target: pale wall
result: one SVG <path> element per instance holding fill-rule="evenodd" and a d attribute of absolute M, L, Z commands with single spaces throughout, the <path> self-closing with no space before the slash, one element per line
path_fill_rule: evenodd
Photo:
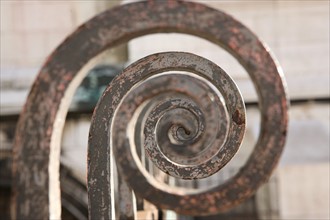
<path fill-rule="evenodd" d="M 329 21 L 329 1 L 275 1 L 199 1 L 230 14 L 247 26 L 269 46 L 280 63 L 284 71 L 288 84 L 289 92 L 291 99 L 322 98 L 330 96 L 329 91 Z M 244 70 L 239 65 L 234 58 L 215 46 L 203 40 L 185 35 L 177 34 L 157 34 L 152 36 L 142 37 L 130 43 L 130 60 L 134 61 L 149 54 L 164 51 L 178 50 L 192 52 L 207 58 L 213 61 L 226 70 L 228 74 L 234 77 L 243 93 L 244 98 L 248 101 L 257 100 L 251 84 L 248 81 L 248 76 Z"/>

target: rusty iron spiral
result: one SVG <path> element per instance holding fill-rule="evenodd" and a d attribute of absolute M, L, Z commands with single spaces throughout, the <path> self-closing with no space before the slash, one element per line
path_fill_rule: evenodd
<path fill-rule="evenodd" d="M 136 143 L 132 134 L 136 132 L 144 131 L 142 135 L 144 140 L 142 144 L 153 163 L 164 172 L 170 175 L 184 179 L 193 179 L 204 178 L 213 174 L 223 167 L 234 155 L 238 149 L 244 134 L 245 122 L 245 109 L 240 93 L 231 78 L 220 68 L 213 63 L 195 55 L 181 52 L 169 52 L 149 56 L 138 61 L 127 68 L 113 81 L 104 94 L 100 102 L 104 109 L 110 107 L 115 111 L 111 126 L 111 138 L 116 160 L 119 164 L 120 172 L 125 174 L 129 171 L 131 164 L 127 167 L 127 161 L 134 161 L 132 154 L 132 148 L 139 148 L 141 143 Z M 167 71 L 177 71 L 179 70 L 189 71 L 195 73 L 194 75 L 172 73 L 158 74 Z M 143 124 L 139 127 L 135 126 L 138 117 L 143 111 Z M 91 129 L 91 136 L 98 136 L 103 131 Z M 120 99 L 120 103 L 115 102 Z"/>
<path fill-rule="evenodd" d="M 204 192 L 188 192 L 183 195 L 163 184 L 157 183 L 144 169 L 138 159 L 135 148 L 140 148 L 140 143 L 134 140 L 134 133 L 142 131 L 142 143 L 150 159 L 159 169 L 172 176 L 184 179 L 196 179 L 208 177 L 223 167 L 235 154 L 239 147 L 245 131 L 245 109 L 243 100 L 236 86 L 230 77 L 219 67 L 210 61 L 192 54 L 179 52 L 168 52 L 151 55 L 140 60 L 126 68 L 120 75 L 113 80 L 103 94 L 94 113 L 90 131 L 89 154 L 94 154 L 99 145 L 108 145 L 110 151 L 113 149 L 120 175 L 128 182 L 135 193 L 161 208 L 174 210 L 183 214 L 197 215 L 213 213 L 219 209 L 208 200 L 203 201 L 203 206 L 197 202 L 199 198 L 216 196 L 217 190 L 212 189 Z M 102 137 L 110 138 L 110 143 L 102 143 Z M 137 119 L 143 111 L 142 123 L 137 123 Z M 104 130 L 103 123 L 110 127 Z M 186 71 L 186 73 L 178 73 L 174 71 Z"/>
<path fill-rule="evenodd" d="M 203 178 L 220 170 L 233 156 L 237 150 L 243 137 L 245 125 L 245 114 L 244 103 L 234 83 L 222 69 L 210 61 L 192 54 L 175 52 L 160 53 L 148 56 L 126 68 L 108 87 L 101 98 L 94 112 L 90 131 L 88 155 L 88 176 L 89 214 L 91 219 L 134 218 L 131 188 L 137 196 L 147 199 L 160 208 L 171 209 L 179 213 L 191 215 L 206 215 L 228 210 L 250 197 L 270 176 L 278 161 L 283 150 L 287 128 L 287 110 L 288 106 L 285 88 L 285 83 L 278 65 L 262 42 L 246 27 L 225 13 L 197 3 L 177 1 L 151 1 L 134 3 L 116 7 L 98 15 L 81 26 L 54 51 L 42 68 L 33 86 L 19 121 L 14 148 L 14 209 L 17 218 L 41 218 L 58 217 L 59 196 L 58 169 L 59 144 L 58 140 L 67 109 L 65 104 L 72 96 L 69 91 L 82 79 L 83 75 L 80 71 L 92 58 L 105 50 L 145 34 L 174 32 L 194 35 L 213 42 L 231 53 L 248 72 L 258 93 L 261 116 L 261 129 L 258 141 L 251 156 L 238 173 L 223 184 L 204 190 L 186 190 L 171 188 L 153 180 L 142 167 L 136 155 L 136 142 L 134 137 L 137 132 L 142 131 L 142 144 L 151 159 L 159 169 L 173 176 L 188 179 Z M 113 180 L 118 177 L 119 193 L 115 195 Z M 114 209 L 116 201 L 119 201 L 119 211 Z M 147 112 L 146 116 L 138 116 L 142 112 Z M 115 171 L 115 163 L 118 167 L 118 176 Z M 142 123 L 136 123 L 140 117 Z"/>

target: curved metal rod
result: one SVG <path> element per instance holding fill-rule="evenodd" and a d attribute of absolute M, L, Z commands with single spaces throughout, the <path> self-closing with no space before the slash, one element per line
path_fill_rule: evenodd
<path fill-rule="evenodd" d="M 262 124 L 260 136 L 254 152 L 242 170 L 233 178 L 237 181 L 230 180 L 226 185 L 230 188 L 226 194 L 232 195 L 236 198 L 235 202 L 228 203 L 224 200 L 219 201 L 224 209 L 238 203 L 247 197 L 253 194 L 256 188 L 268 179 L 269 175 L 276 165 L 283 149 L 287 127 L 287 110 L 288 106 L 284 82 L 280 68 L 271 56 L 266 48 L 251 31 L 230 16 L 224 13 L 197 3 L 174 1 L 157 1 L 153 2 L 141 2 L 120 6 L 107 11 L 95 17 L 81 26 L 54 51 L 43 66 L 31 90 L 19 120 L 14 147 L 14 206 L 15 218 L 35 218 L 46 219 L 53 212 L 49 193 L 60 186 L 49 175 L 49 166 L 54 165 L 54 170 L 58 173 L 58 163 L 59 145 L 51 145 L 52 136 L 61 128 L 56 127 L 56 122 L 65 118 L 66 110 L 59 114 L 62 99 L 65 95 L 66 91 L 79 76 L 78 72 L 86 63 L 102 51 L 143 35 L 162 32 L 164 33 L 173 32 L 190 34 L 201 37 L 215 43 L 229 51 L 245 68 L 250 75 L 258 92 L 262 117 Z M 106 206 L 102 207 L 92 201 L 90 205 L 90 215 L 98 219 L 111 219 L 110 182 L 109 148 L 101 145 L 99 149 L 89 150 L 88 185 L 90 194 L 103 201 Z M 106 178 L 101 177 L 102 171 Z M 102 168 L 97 163 L 103 164 Z"/>

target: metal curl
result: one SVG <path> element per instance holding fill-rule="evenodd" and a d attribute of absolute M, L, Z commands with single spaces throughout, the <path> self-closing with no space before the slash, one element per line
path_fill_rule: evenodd
<path fill-rule="evenodd" d="M 132 64 L 110 83 L 99 102 L 99 106 L 111 106 L 115 109 L 110 129 L 110 146 L 113 150 L 119 171 L 123 177 L 137 194 L 162 208 L 177 209 L 176 204 L 164 203 L 158 200 L 160 195 L 165 201 L 173 196 L 182 197 L 191 197 L 200 196 L 210 193 L 213 189 L 203 192 L 195 192 L 182 196 L 173 190 L 169 193 L 168 185 L 165 191 L 165 186 L 152 180 L 152 176 L 146 173 L 138 159 L 134 148 L 140 147 L 134 141 L 134 133 L 142 129 L 135 124 L 141 124 L 144 129 L 144 146 L 150 158 L 158 168 L 172 176 L 184 179 L 191 179 L 204 178 L 213 174 L 223 167 L 235 154 L 238 149 L 244 134 L 245 122 L 238 124 L 228 120 L 228 115 L 240 114 L 243 121 L 245 120 L 245 112 L 244 103 L 238 90 L 231 78 L 219 67 L 210 61 L 193 54 L 178 52 L 167 52 L 148 56 Z M 193 75 L 173 73 L 161 74 L 165 71 L 175 71 L 182 70 L 194 73 Z M 137 123 L 137 119 L 140 112 L 145 112 L 145 123 Z M 103 132 L 97 128 L 91 131 L 91 136 L 98 135 Z M 154 192 L 152 197 L 145 197 L 145 189 Z M 186 130 L 183 136 L 178 136 L 179 128 Z M 182 143 L 172 143 L 170 136 L 178 141 Z M 186 133 L 188 129 L 193 134 L 192 138 Z M 113 100 L 122 100 L 116 106 Z M 187 148 L 180 152 L 174 148 Z M 197 204 L 191 204 L 190 209 L 194 209 Z M 171 154 L 163 152 L 165 149 L 170 150 Z M 225 108 L 227 104 L 236 108 Z M 225 93 L 221 94 L 222 89 L 226 88 Z M 143 110 L 144 106 L 150 109 Z M 191 155 L 186 155 L 187 150 Z M 214 80 L 214 75 L 218 80 L 219 81 Z M 180 210 L 184 213 L 188 210 Z M 172 136 L 173 128 L 175 135 Z M 141 189 L 142 184 L 145 188 Z M 192 148 L 189 152 L 188 148 Z"/>
<path fill-rule="evenodd" d="M 165 201 L 182 198 L 192 198 L 205 195 L 217 190 L 211 189 L 204 192 L 189 192 L 185 190 L 187 194 L 183 196 L 177 193 L 175 188 L 171 190 L 162 183 L 157 183 L 144 169 L 139 161 L 135 148 L 134 135 L 136 131 L 144 130 L 144 146 L 150 158 L 161 170 L 173 176 L 185 179 L 191 179 L 204 178 L 213 174 L 223 167 L 235 154 L 238 149 L 244 134 L 245 124 L 245 107 L 239 91 L 230 77 L 219 67 L 210 61 L 193 54 L 178 52 L 167 52 L 148 56 L 134 63 L 127 68 L 116 78 L 112 81 L 100 100 L 92 121 L 91 138 L 100 135 L 105 135 L 103 131 L 93 125 L 99 118 L 109 114 L 98 114 L 98 109 L 107 110 L 111 106 L 113 113 L 111 117 L 110 136 L 110 148 L 114 153 L 118 168 L 123 177 L 137 194 L 162 208 L 177 210 L 177 204 L 171 202 L 167 203 L 159 201 L 160 196 Z M 201 136 L 196 140 L 192 139 L 182 140 L 183 144 L 171 144 L 171 131 L 176 127 L 176 134 L 181 126 L 186 130 L 195 130 L 196 137 Z M 173 150 L 177 147 L 193 148 L 190 155 Z M 238 124 L 231 120 L 229 116 L 238 114 L 243 122 Z M 180 213 L 197 208 L 198 204 L 191 203 L 187 209 L 180 209 Z M 146 115 L 144 123 L 137 123 L 141 111 Z M 171 114 L 169 118 L 163 118 L 172 111 L 180 111 L 181 115 Z M 185 71 L 193 73 L 193 76 L 186 73 L 179 74 L 174 71 Z M 187 117 L 195 118 L 196 122 L 187 121 Z M 153 193 L 146 195 L 146 190 Z M 168 71 L 172 71 L 175 73 L 164 73 Z M 203 128 L 200 134 L 198 128 Z M 184 143 L 191 140 L 191 144 Z M 183 110 L 187 116 L 182 115 Z M 139 124 L 142 128 L 135 126 Z"/>
<path fill-rule="evenodd" d="M 283 149 L 286 135 L 288 118 L 287 112 L 288 108 L 285 84 L 281 70 L 261 41 L 246 27 L 225 13 L 197 3 L 177 1 L 151 1 L 133 3 L 117 7 L 100 14 L 84 24 L 69 37 L 51 54 L 42 68 L 32 88 L 19 120 L 15 137 L 13 165 L 14 185 L 13 211 L 17 214 L 12 218 L 23 219 L 35 219 L 60 218 L 58 210 L 60 197 L 58 180 L 59 162 L 59 140 L 67 108 L 65 104 L 70 98 L 70 91 L 81 81 L 83 74 L 79 72 L 83 66 L 102 51 L 146 34 L 175 32 L 194 35 L 210 41 L 224 48 L 235 57 L 249 73 L 258 93 L 262 121 L 259 139 L 249 159 L 237 174 L 221 185 L 203 192 L 176 190 L 161 185 L 157 188 L 151 187 L 154 180 L 150 179 L 145 171 L 133 172 L 123 167 L 133 165 L 134 159 L 128 152 L 116 159 L 124 179 L 141 196 L 152 202 L 157 206 L 189 215 L 207 215 L 230 209 L 248 198 L 269 178 L 279 159 Z M 137 83 L 134 72 L 128 77 L 118 76 L 119 84 L 110 84 L 102 99 L 110 99 L 106 102 L 100 101 L 93 115 L 88 152 L 88 187 L 90 219 L 110 219 L 114 218 L 113 201 L 114 192 L 113 185 L 114 173 L 112 147 L 117 140 L 127 141 L 126 132 L 121 132 L 114 140 L 111 136 L 110 129 L 115 111 L 121 101 L 120 97 L 127 92 L 124 88 L 130 88 Z M 237 106 L 226 104 L 229 113 L 227 118 L 237 127 L 241 127 L 245 122 L 240 111 L 236 111 Z M 132 205 L 131 192 L 126 188 L 125 196 L 119 198 Z M 220 83 L 223 78 L 215 72 L 212 76 L 214 84 Z M 223 155 L 227 158 L 220 161 L 226 162 L 231 156 L 232 150 L 227 150 Z M 187 131 L 178 130 L 177 137 L 180 142 Z M 46 181 L 35 183 L 35 175 L 41 176 Z M 155 64 L 152 59 L 142 64 L 151 67 Z M 125 148 L 115 149 L 116 155 L 120 155 L 120 150 L 129 151 Z M 237 146 L 236 140 L 232 139 L 228 146 Z M 220 88 L 221 94 L 226 94 L 228 87 Z M 143 181 L 136 183 L 136 175 L 140 175 Z M 229 94 L 229 100 L 236 102 L 233 95 Z M 190 62 L 189 66 L 193 68 L 196 63 Z M 206 72 L 202 67 L 199 72 Z M 129 218 L 134 218 L 132 212 Z M 234 131 L 229 129 L 228 134 Z M 126 211 L 121 209 L 121 213 Z"/>
<path fill-rule="evenodd" d="M 244 133 L 245 123 L 238 125 L 229 121 L 227 116 L 234 114 L 233 109 L 227 109 L 224 105 L 235 106 L 235 110 L 241 115 L 242 120 L 245 120 L 245 109 L 240 93 L 232 80 L 225 72 L 210 61 L 192 54 L 175 52 L 168 52 L 149 56 L 140 60 L 132 65 L 121 73 L 121 77 L 112 82 L 113 86 L 127 80 L 130 75 L 135 74 L 134 78 L 137 83 L 123 96 L 117 96 L 122 101 L 117 107 L 114 114 L 112 128 L 112 138 L 115 149 L 116 158 L 126 156 L 128 152 L 116 153 L 118 147 L 121 151 L 124 147 L 118 137 L 123 136 L 129 137 L 134 130 L 144 130 L 144 146 L 151 160 L 162 170 L 170 175 L 184 179 L 191 179 L 204 178 L 213 174 L 223 167 L 234 155 L 238 149 Z M 140 105 L 151 109 L 146 111 L 145 121 L 142 128 L 134 128 L 135 123 L 133 115 L 138 110 Z M 175 73 L 162 75 L 161 72 L 168 71 L 183 70 L 194 72 L 194 75 L 180 74 Z M 223 79 L 215 83 L 213 74 L 217 75 Z M 136 147 L 133 139 L 129 141 L 130 147 Z M 226 86 L 226 94 L 221 94 L 220 90 Z M 153 103 L 145 106 L 145 101 Z M 124 95 L 124 88 L 119 93 Z M 127 125 L 134 127 L 127 129 Z M 114 92 L 107 89 L 108 93 Z M 191 132 L 189 136 L 186 131 Z M 124 131 L 125 135 L 119 133 Z M 152 68 L 148 65 L 152 63 Z M 127 169 L 122 168 L 122 172 Z M 143 80 L 140 84 L 139 80 Z"/>

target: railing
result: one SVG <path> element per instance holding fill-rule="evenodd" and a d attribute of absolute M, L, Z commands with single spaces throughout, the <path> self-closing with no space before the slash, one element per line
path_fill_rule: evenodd
<path fill-rule="evenodd" d="M 33 218 L 37 219 L 60 218 L 59 169 L 59 161 L 61 132 L 70 101 L 74 91 L 84 77 L 84 72 L 80 70 L 102 51 L 146 34 L 176 32 L 199 36 L 216 44 L 230 52 L 248 72 L 258 92 L 261 115 L 261 129 L 258 141 L 249 159 L 239 172 L 224 183 L 207 189 L 175 187 L 161 180 L 162 175 L 191 180 L 207 177 L 221 170 L 236 153 L 244 136 L 245 124 L 245 106 L 239 91 L 232 79 L 218 66 L 210 61 L 196 55 L 182 52 L 167 52 L 150 55 L 129 66 L 110 83 L 98 103 L 93 115 L 89 139 L 88 162 L 89 219 L 133 219 L 135 215 L 134 196 L 147 200 L 161 209 L 169 209 L 185 215 L 209 215 L 230 209 L 252 196 L 258 187 L 268 179 L 277 163 L 282 152 L 286 136 L 288 107 L 285 84 L 280 68 L 271 56 L 269 51 L 250 30 L 230 16 L 224 13 L 197 3 L 174 1 L 151 1 L 133 3 L 114 8 L 98 15 L 81 26 L 58 47 L 47 60 L 40 72 L 32 88 L 20 118 L 15 138 L 14 155 L 14 218 L 22 219 Z M 158 171 L 151 173 L 145 168 L 150 166 Z"/>

